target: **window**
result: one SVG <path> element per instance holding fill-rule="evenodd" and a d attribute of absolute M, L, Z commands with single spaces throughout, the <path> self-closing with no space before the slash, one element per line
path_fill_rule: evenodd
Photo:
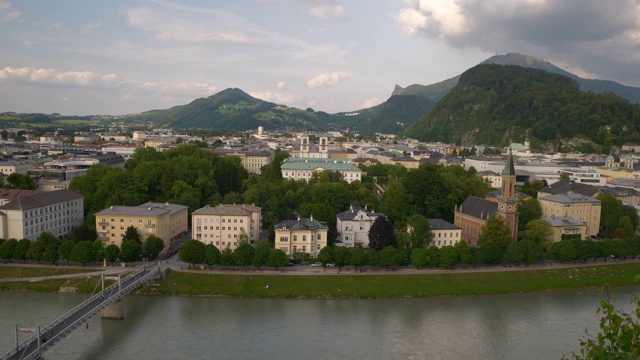
<path fill-rule="evenodd" d="M 142 224 L 143 220 L 142 222 L 142 219 L 139 219 L 139 222 L 137 223 Z"/>
<path fill-rule="evenodd" d="M 303 235 L 302 237 L 302 241 L 306 241 L 307 239 L 306 240 L 306 235 Z"/>
<path fill-rule="evenodd" d="M 288 242 L 288 238 L 286 237 L 280 237 L 280 242 Z"/>
<path fill-rule="evenodd" d="M 294 242 L 297 241 L 297 235 L 295 235 L 294 234 L 293 239 Z"/>
<path fill-rule="evenodd" d="M 318 234 L 317 236 L 317 240 L 321 240 L 321 234 Z"/>
<path fill-rule="evenodd" d="M 124 221 L 123 217 L 122 219 L 121 217 L 120 222 L 123 223 Z"/>

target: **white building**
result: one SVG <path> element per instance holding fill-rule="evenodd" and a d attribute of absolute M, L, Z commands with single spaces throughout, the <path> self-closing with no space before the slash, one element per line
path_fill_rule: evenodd
<path fill-rule="evenodd" d="M 308 181 L 314 173 L 325 171 L 337 171 L 341 174 L 343 179 L 349 183 L 357 180 L 361 180 L 362 170 L 349 161 L 348 160 L 330 159 L 296 158 L 287 158 L 281 165 L 282 176 L 286 179 L 303 180 Z"/>
<path fill-rule="evenodd" d="M 453 246 L 457 244 L 461 239 L 462 235 L 461 236 L 462 229 L 459 227 L 444 220 L 440 219 L 428 219 L 430 226 L 432 232 L 434 236 L 431 245 L 441 248 L 444 246 Z"/>
<path fill-rule="evenodd" d="M 261 208 L 253 205 L 237 204 L 225 204 L 214 207 L 206 206 L 197 210 L 192 213 L 192 236 L 196 239 L 206 244 L 212 244 L 222 251 L 226 248 L 236 249 L 239 244 L 239 240 L 242 233 L 246 234 L 250 243 L 259 240 L 262 216 L 261 215 Z"/>
<path fill-rule="evenodd" d="M 372 225 L 378 217 L 385 217 L 385 214 L 372 211 L 374 210 L 369 211 L 366 207 L 361 207 L 357 201 L 350 208 L 348 211 L 337 214 L 337 222 L 336 226 L 338 230 L 338 240 L 346 247 L 353 247 L 357 245 L 364 247 L 368 247 L 369 243 L 369 231 Z"/>
<path fill-rule="evenodd" d="M 0 163 L 0 174 L 7 176 L 16 173 L 23 174 L 27 174 L 31 166 L 30 164 L 25 162 L 19 161 L 4 161 Z"/>
<path fill-rule="evenodd" d="M 25 238 L 33 241 L 44 232 L 48 232 L 58 237 L 66 235 L 82 224 L 84 219 L 83 196 L 78 193 L 66 189 L 48 192 L 31 192 L 22 196 L 18 195 L 12 200 L 0 207 L 0 237 L 6 239 L 14 238 L 19 239 Z"/>

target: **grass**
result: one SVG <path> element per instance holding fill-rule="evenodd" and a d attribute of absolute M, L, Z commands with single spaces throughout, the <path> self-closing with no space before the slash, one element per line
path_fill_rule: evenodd
<path fill-rule="evenodd" d="M 598 287 L 606 285 L 617 286 L 634 284 L 634 276 L 640 273 L 640 264 L 636 263 L 544 270 L 431 274 L 379 275 L 239 275 L 170 272 L 165 278 L 150 286 L 145 287 L 141 292 L 168 295 L 254 297 L 304 298 L 344 297 L 349 298 L 419 297 L 449 295 L 472 295 L 527 292 L 545 290 L 557 290 L 590 287 Z M 264 288 L 268 283 L 269 289 Z"/>
<path fill-rule="evenodd" d="M 70 289 L 71 292 L 88 293 L 92 293 L 97 286 L 100 286 L 100 276 L 82 276 L 84 277 L 79 277 L 59 279 L 51 279 L 33 282 L 27 281 L 4 282 L 0 283 L 0 290 L 28 291 L 41 292 L 62 292 L 61 290 L 65 288 Z M 105 281 L 105 285 L 113 283 Z"/>
<path fill-rule="evenodd" d="M 95 269 L 79 269 L 71 268 L 49 267 L 30 267 L 26 266 L 22 267 L 10 266 L 4 266 L 0 265 L 0 279 L 15 278 L 43 277 L 48 276 L 92 272 L 98 271 Z"/>

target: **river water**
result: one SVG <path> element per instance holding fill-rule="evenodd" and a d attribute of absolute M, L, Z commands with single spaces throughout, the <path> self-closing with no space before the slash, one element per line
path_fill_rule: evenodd
<path fill-rule="evenodd" d="M 578 342 L 586 329 L 597 333 L 599 316 L 594 312 L 603 296 L 595 289 L 521 294 L 481 296 L 355 300 L 351 299 L 309 300 L 170 297 L 127 295 L 124 301 L 126 318 L 120 321 L 91 318 L 88 328 L 80 327 L 44 354 L 47 360 L 66 359 L 390 359 L 558 359 L 578 349 Z M 27 327 L 46 324 L 84 300 L 87 295 L 0 292 L 0 354 L 8 351 L 15 343 L 14 323 Z M 640 286 L 615 288 L 617 307 L 629 309 L 629 302 L 632 296 L 640 293 Z"/>

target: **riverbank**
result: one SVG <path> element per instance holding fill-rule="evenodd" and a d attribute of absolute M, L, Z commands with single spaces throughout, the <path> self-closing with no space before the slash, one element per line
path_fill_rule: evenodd
<path fill-rule="evenodd" d="M 611 264 L 548 269 L 537 268 L 497 271 L 451 272 L 434 274 L 426 273 L 386 274 L 374 275 L 369 274 L 309 275 L 256 274 L 239 272 L 228 274 L 201 272 L 185 272 L 169 270 L 164 278 L 155 280 L 140 288 L 136 293 L 160 295 L 265 298 L 370 298 L 419 297 L 453 295 L 477 295 L 572 289 L 593 287 L 633 285 L 635 276 L 640 274 L 640 262 Z M 44 279 L 37 281 L 13 281 L 0 283 L 0 290 L 48 292 L 71 291 L 92 293 L 99 281 L 100 276 L 80 276 L 61 279 Z"/>

